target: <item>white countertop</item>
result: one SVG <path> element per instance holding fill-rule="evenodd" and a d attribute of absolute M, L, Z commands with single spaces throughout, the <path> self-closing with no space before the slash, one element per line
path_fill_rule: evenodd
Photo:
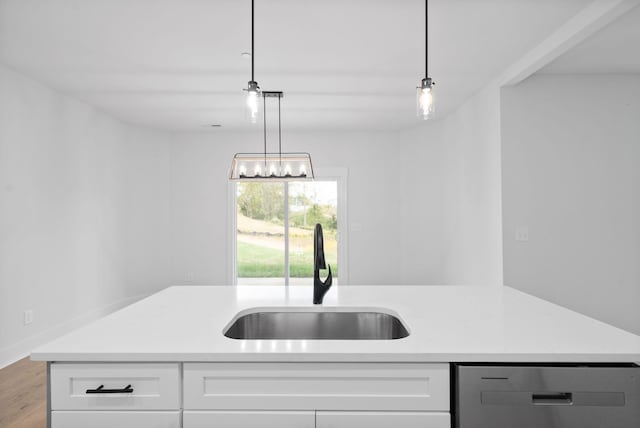
<path fill-rule="evenodd" d="M 291 286 L 288 290 L 284 286 L 173 286 L 38 348 L 30 356 L 35 360 L 59 361 L 370 361 L 455 362 L 640 362 L 640 337 L 564 308 L 507 287 L 435 286 L 334 286 L 325 297 L 323 308 L 339 307 L 386 308 L 398 314 L 410 330 L 410 337 L 394 340 L 367 341 L 311 340 L 238 340 L 226 338 L 222 332 L 238 312 L 252 307 L 289 306 L 312 306 L 312 287 Z"/>

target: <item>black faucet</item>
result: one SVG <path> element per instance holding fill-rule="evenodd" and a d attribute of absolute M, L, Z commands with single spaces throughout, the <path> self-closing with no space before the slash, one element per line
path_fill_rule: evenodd
<path fill-rule="evenodd" d="M 320 269 L 326 269 L 327 267 L 325 259 L 323 244 L 323 236 L 322 227 L 319 223 L 315 225 L 314 238 L 314 278 L 313 301 L 314 304 L 322 304 L 324 296 L 332 285 L 332 274 L 330 264 L 328 267 L 328 277 L 324 282 L 320 280 Z"/>

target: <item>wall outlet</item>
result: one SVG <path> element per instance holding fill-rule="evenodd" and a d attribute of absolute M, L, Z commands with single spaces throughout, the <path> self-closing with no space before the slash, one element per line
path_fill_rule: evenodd
<path fill-rule="evenodd" d="M 32 323 L 33 321 L 33 310 L 25 310 L 23 314 L 23 319 L 24 325 L 27 325 Z"/>
<path fill-rule="evenodd" d="M 524 242 L 529 241 L 529 232 L 528 227 L 517 227 L 515 233 L 515 240 L 517 241 Z"/>

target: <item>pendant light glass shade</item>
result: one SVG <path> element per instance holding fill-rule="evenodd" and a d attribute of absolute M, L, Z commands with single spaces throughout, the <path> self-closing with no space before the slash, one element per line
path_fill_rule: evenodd
<path fill-rule="evenodd" d="M 251 123 L 256 123 L 259 111 L 260 89 L 256 81 L 248 81 L 248 87 L 246 90 L 246 113 L 247 117 Z"/>
<path fill-rule="evenodd" d="M 428 79 L 423 79 L 421 86 L 417 88 L 417 94 L 416 98 L 417 104 L 417 115 L 422 118 L 426 120 L 430 118 L 434 112 L 433 91 L 432 93 L 433 83 L 430 78 L 426 78 Z"/>
<path fill-rule="evenodd" d="M 233 157 L 229 178 L 230 180 L 251 181 L 262 181 L 266 180 L 281 181 L 292 181 L 313 180 L 314 176 L 310 153 L 289 153 L 238 153 Z"/>

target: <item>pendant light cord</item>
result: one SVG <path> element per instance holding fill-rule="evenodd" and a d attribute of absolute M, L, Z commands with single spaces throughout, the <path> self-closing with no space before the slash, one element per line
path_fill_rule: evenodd
<path fill-rule="evenodd" d="M 425 77 L 429 78 L 428 77 L 428 25 L 429 21 L 428 20 L 428 0 L 425 0 Z"/>
<path fill-rule="evenodd" d="M 266 98 L 263 93 L 263 120 L 264 128 L 263 126 L 264 132 L 263 130 L 264 140 L 264 155 L 265 173 L 266 175 L 267 161 L 267 147 L 266 126 Z"/>
<path fill-rule="evenodd" d="M 278 120 L 279 118 L 278 125 L 279 145 L 279 157 L 280 167 L 282 164 L 282 160 L 281 139 L 281 96 L 278 96 Z"/>
<path fill-rule="evenodd" d="M 254 0 L 252 0 L 251 3 L 251 81 L 255 81 L 254 76 Z"/>

